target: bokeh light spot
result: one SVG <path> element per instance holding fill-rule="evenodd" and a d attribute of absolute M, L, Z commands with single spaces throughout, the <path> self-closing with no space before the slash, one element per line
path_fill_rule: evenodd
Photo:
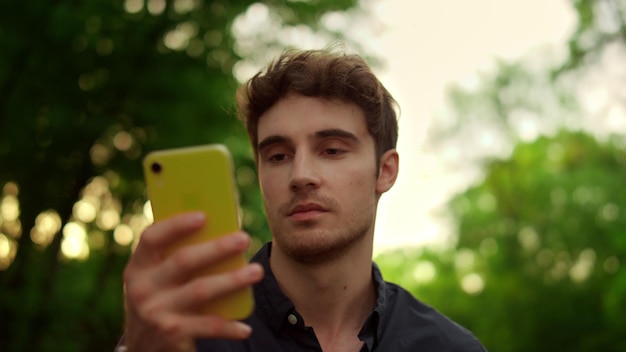
<path fill-rule="evenodd" d="M 73 259 L 85 259 L 89 253 L 89 248 L 86 242 L 87 237 L 85 228 L 82 224 L 75 222 L 68 222 L 63 229 L 63 239 L 61 245 L 61 252 L 66 258 Z"/>
<path fill-rule="evenodd" d="M 101 211 L 98 215 L 96 222 L 97 226 L 101 229 L 106 231 L 107 230 L 111 230 L 115 228 L 120 222 L 120 215 L 115 209 L 109 208 L 110 209 L 105 209 Z"/>
<path fill-rule="evenodd" d="M 465 276 L 464 276 L 461 282 L 461 286 L 464 292 L 471 295 L 475 295 L 481 293 L 484 288 L 484 280 L 479 274 L 475 273 L 471 273 Z"/>
<path fill-rule="evenodd" d="M 5 258 L 9 256 L 11 246 L 10 239 L 5 235 L 1 233 L 0 234 L 0 258 Z"/>
<path fill-rule="evenodd" d="M 465 271 L 469 270 L 474 266 L 475 256 L 471 250 L 467 249 L 461 249 L 456 253 L 455 262 L 455 266 L 457 270 L 461 271 Z"/>
<path fill-rule="evenodd" d="M 183 14 L 193 11 L 196 6 L 198 1 L 196 0 L 175 0 L 174 3 L 174 11 L 179 14 Z"/>
<path fill-rule="evenodd" d="M 143 8 L 144 4 L 144 0 L 126 0 L 124 4 L 124 8 L 126 12 L 132 14 L 140 12 Z"/>
<path fill-rule="evenodd" d="M 41 213 L 36 217 L 35 224 L 30 233 L 31 240 L 37 245 L 45 247 L 50 244 L 55 235 L 60 231 L 62 224 L 62 220 L 56 211 L 52 210 L 48 210 Z"/>
<path fill-rule="evenodd" d="M 237 170 L 236 175 L 237 181 L 239 185 L 244 187 L 252 185 L 256 180 L 256 175 L 255 170 L 251 168 L 246 166 L 242 166 Z"/>
<path fill-rule="evenodd" d="M 150 201 L 148 201 L 144 204 L 143 213 L 144 215 L 148 220 L 151 224 L 154 221 L 153 216 L 152 209 Z"/>
<path fill-rule="evenodd" d="M 8 236 L 0 232 L 0 270 L 6 270 L 10 266 L 14 259 L 17 252 L 17 243 Z"/>
<path fill-rule="evenodd" d="M 518 234 L 518 240 L 521 245 L 525 250 L 529 251 L 533 251 L 539 248 L 540 242 L 539 236 L 533 227 L 523 227 Z"/>
<path fill-rule="evenodd" d="M 583 282 L 587 280 L 591 274 L 595 263 L 596 258 L 596 254 L 594 250 L 590 248 L 587 248 L 580 253 L 578 259 L 575 263 L 570 269 L 570 278 L 575 282 L 579 283 Z"/>
<path fill-rule="evenodd" d="M 19 188 L 17 184 L 13 182 L 7 182 L 3 187 L 3 193 L 4 195 L 8 195 L 17 196 L 19 193 Z"/>
<path fill-rule="evenodd" d="M 94 202 L 93 198 L 84 198 L 75 203 L 73 210 L 73 214 L 76 218 L 85 223 L 89 223 L 94 221 L 96 217 L 97 213 L 97 198 Z"/>
<path fill-rule="evenodd" d="M 162 14 L 165 9 L 166 5 L 166 4 L 165 0 L 148 0 L 147 7 L 149 13 L 156 16 Z"/>
<path fill-rule="evenodd" d="M 413 278 L 419 283 L 427 283 L 432 281 L 435 277 L 436 273 L 436 269 L 432 262 L 428 261 L 419 261 L 415 266 L 413 273 Z"/>
<path fill-rule="evenodd" d="M 2 216 L 3 220 L 7 222 L 15 221 L 18 219 L 20 212 L 19 206 L 19 202 L 16 196 L 11 194 L 3 196 L 0 206 L 0 216 Z"/>
<path fill-rule="evenodd" d="M 116 148 L 121 151 L 126 151 L 131 148 L 131 147 L 133 143 L 133 138 L 131 134 L 125 131 L 121 131 L 117 133 L 113 139 L 113 143 Z"/>
<path fill-rule="evenodd" d="M 134 238 L 133 233 L 133 231 L 131 227 L 125 224 L 120 224 L 115 228 L 114 233 L 114 238 L 115 242 L 122 246 L 127 246 L 131 244 Z"/>

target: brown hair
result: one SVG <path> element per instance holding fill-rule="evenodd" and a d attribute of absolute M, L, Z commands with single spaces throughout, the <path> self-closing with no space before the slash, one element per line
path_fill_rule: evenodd
<path fill-rule="evenodd" d="M 318 97 L 331 100 L 335 99 L 356 104 L 363 110 L 369 133 L 374 137 L 376 148 L 376 159 L 378 164 L 383 153 L 396 147 L 398 128 L 396 111 L 397 103 L 373 73 L 365 61 L 357 55 L 338 54 L 327 50 L 309 50 L 307 51 L 287 51 L 269 65 L 266 70 L 258 73 L 238 90 L 237 98 L 240 117 L 245 124 L 256 158 L 258 139 L 258 122 L 262 114 L 272 107 L 276 102 L 292 93 L 313 97 Z"/>

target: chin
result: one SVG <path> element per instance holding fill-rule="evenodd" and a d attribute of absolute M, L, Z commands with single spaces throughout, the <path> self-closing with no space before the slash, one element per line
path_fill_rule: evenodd
<path fill-rule="evenodd" d="M 279 246 L 282 252 L 295 261 L 306 264 L 310 264 L 314 263 L 319 264 L 336 260 L 342 257 L 354 247 L 359 242 L 364 239 L 366 232 L 348 235 L 316 230 L 318 231 L 295 231 L 290 235 L 275 235 L 274 239 L 275 245 Z"/>

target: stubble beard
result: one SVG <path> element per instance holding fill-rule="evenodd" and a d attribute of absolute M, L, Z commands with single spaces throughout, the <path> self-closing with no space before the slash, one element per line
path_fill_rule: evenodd
<path fill-rule="evenodd" d="M 334 261 L 341 257 L 352 248 L 366 240 L 373 231 L 375 219 L 375 204 L 365 205 L 361 204 L 358 208 L 354 208 L 351 213 L 344 215 L 345 223 L 339 224 L 334 228 L 320 227 L 317 221 L 303 222 L 291 231 L 274 226 L 279 222 L 270 220 L 270 225 L 275 244 L 288 256 L 294 260 L 303 264 L 322 264 Z M 324 204 L 335 203 L 326 199 Z"/>

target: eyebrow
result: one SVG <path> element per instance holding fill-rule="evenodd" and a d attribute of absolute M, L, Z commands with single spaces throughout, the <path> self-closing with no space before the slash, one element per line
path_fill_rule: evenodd
<path fill-rule="evenodd" d="M 315 133 L 316 138 L 321 138 L 319 139 L 333 137 L 349 140 L 357 143 L 360 141 L 358 137 L 354 134 L 344 130 L 340 129 L 328 129 L 326 130 L 322 130 Z"/>
<path fill-rule="evenodd" d="M 315 133 L 315 138 L 319 139 L 330 138 L 338 138 L 352 141 L 357 143 L 360 142 L 359 138 L 354 134 L 344 130 L 340 129 L 325 129 L 327 130 L 322 130 Z M 257 150 L 261 151 L 267 148 L 272 145 L 278 144 L 291 143 L 291 139 L 284 136 L 278 135 L 275 135 L 264 138 L 260 143 L 259 141 Z"/>
<path fill-rule="evenodd" d="M 276 144 L 280 144 L 289 142 L 289 139 L 283 136 L 277 135 L 272 135 L 274 136 L 269 136 L 265 138 L 260 142 L 258 144 L 258 148 L 256 148 L 260 151 L 272 145 Z"/>

